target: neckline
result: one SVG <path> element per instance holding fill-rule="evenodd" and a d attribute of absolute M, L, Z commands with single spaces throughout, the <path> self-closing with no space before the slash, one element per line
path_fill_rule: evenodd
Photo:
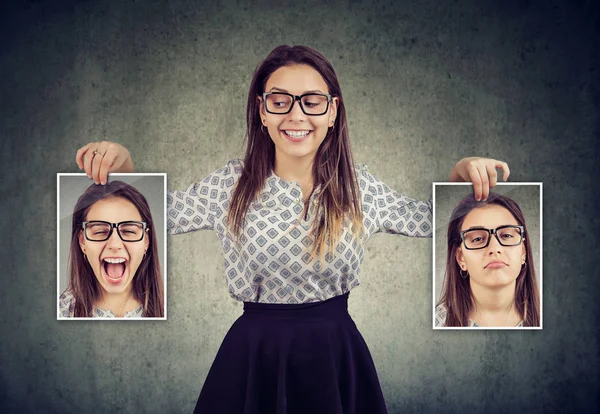
<path fill-rule="evenodd" d="M 140 313 L 143 308 L 142 304 L 141 303 L 138 307 L 131 311 L 125 313 L 123 317 L 124 318 L 129 316 L 127 315 L 134 315 L 138 313 Z M 99 310 L 105 313 L 109 313 L 115 318 L 120 318 L 122 317 L 118 317 L 110 310 L 105 309 L 97 307 L 94 307 L 95 310 Z"/>
<path fill-rule="evenodd" d="M 267 177 L 265 185 L 272 181 L 280 182 L 281 186 L 286 189 L 290 187 L 294 187 L 299 191 L 304 201 L 304 194 L 302 193 L 302 189 L 300 185 L 297 181 L 289 181 L 282 178 L 277 175 L 271 167 L 269 175 Z M 309 199 L 309 201 L 316 195 L 320 192 L 322 186 L 323 185 L 319 184 L 313 187 L 313 190 Z"/>

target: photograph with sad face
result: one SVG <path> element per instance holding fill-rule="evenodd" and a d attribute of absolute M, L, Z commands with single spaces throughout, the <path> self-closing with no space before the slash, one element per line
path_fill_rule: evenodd
<path fill-rule="evenodd" d="M 91 184 L 78 199 L 72 212 L 68 266 L 67 270 L 68 284 L 59 297 L 59 318 L 165 318 L 164 286 L 157 240 L 157 231 L 147 199 L 141 192 L 132 185 L 119 180 L 113 180 L 104 185 Z"/>
<path fill-rule="evenodd" d="M 535 218 L 540 214 L 533 211 L 540 200 L 539 194 L 540 186 L 523 187 L 500 193 L 504 187 L 500 184 L 499 191 L 490 193 L 486 201 L 476 201 L 472 194 L 468 194 L 455 204 L 447 224 L 446 240 L 438 245 L 438 249 L 447 251 L 445 260 L 440 260 L 438 273 L 444 273 L 441 284 L 438 288 L 439 296 L 434 302 L 434 327 L 439 328 L 451 327 L 508 329 L 515 328 L 541 328 L 540 290 L 537 272 L 539 255 L 534 254 L 533 246 L 539 245 L 538 227 Z M 514 191 L 516 198 L 522 199 L 527 208 L 522 208 L 512 197 Z M 524 211 L 528 211 L 528 217 L 535 225 L 531 229 L 526 222 Z"/>

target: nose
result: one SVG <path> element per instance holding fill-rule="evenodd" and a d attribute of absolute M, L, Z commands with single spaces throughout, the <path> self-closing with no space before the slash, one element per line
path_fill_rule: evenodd
<path fill-rule="evenodd" d="M 489 254 L 491 255 L 495 253 L 500 253 L 502 250 L 504 246 L 501 245 L 497 238 L 495 234 L 494 235 L 490 235 L 491 238 L 489 244 L 487 248 Z"/>
<path fill-rule="evenodd" d="M 119 249 L 123 247 L 123 243 L 121 239 L 117 233 L 117 229 L 113 228 L 112 233 L 107 241 L 107 247 L 111 249 Z"/>
<path fill-rule="evenodd" d="M 296 100 L 293 101 L 290 113 L 288 115 L 290 119 L 291 120 L 295 121 L 300 120 L 304 120 L 306 116 L 302 110 L 300 101 Z"/>

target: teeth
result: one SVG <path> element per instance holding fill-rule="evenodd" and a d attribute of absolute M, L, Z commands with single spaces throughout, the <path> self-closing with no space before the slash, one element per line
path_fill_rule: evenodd
<path fill-rule="evenodd" d="M 124 263 L 125 261 L 125 259 L 121 258 L 106 258 L 103 260 L 109 263 Z"/>
<path fill-rule="evenodd" d="M 289 136 L 293 138 L 302 138 L 306 136 L 311 132 L 309 131 L 290 131 L 286 130 L 285 133 Z"/>

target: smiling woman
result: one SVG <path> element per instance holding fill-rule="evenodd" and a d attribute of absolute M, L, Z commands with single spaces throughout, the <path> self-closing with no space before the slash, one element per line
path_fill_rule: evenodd
<path fill-rule="evenodd" d="M 69 268 L 69 285 L 58 301 L 60 317 L 162 317 L 164 313 L 163 286 L 157 248 L 155 228 L 149 206 L 144 196 L 134 187 L 121 181 L 112 181 L 104 186 L 94 184 L 88 187 L 75 206 L 72 220 Z"/>
<path fill-rule="evenodd" d="M 348 312 L 348 299 L 351 290 L 357 287 L 366 242 L 376 233 L 400 234 L 411 237 L 431 237 L 431 202 L 411 199 L 393 190 L 369 172 L 365 165 L 354 164 L 343 96 L 335 70 L 323 55 L 310 47 L 282 45 L 274 49 L 256 68 L 249 87 L 246 114 L 247 149 L 244 159 L 232 159 L 224 166 L 182 191 L 169 191 L 167 197 L 168 233 L 173 235 L 208 229 L 216 232 L 222 245 L 227 285 L 230 296 L 244 304 L 244 312 L 227 333 L 205 380 L 195 408 L 196 413 L 260 414 L 271 413 L 385 414 L 387 410 L 375 366 L 365 342 Z M 120 144 L 104 141 L 88 143 L 77 151 L 76 162 L 97 183 L 104 183 L 110 172 L 134 172 L 130 152 Z M 498 178 L 496 169 L 501 167 L 505 181 L 509 173 L 508 164 L 498 160 L 469 157 L 458 161 L 450 173 L 450 181 L 472 181 L 476 197 L 485 199 Z"/>

